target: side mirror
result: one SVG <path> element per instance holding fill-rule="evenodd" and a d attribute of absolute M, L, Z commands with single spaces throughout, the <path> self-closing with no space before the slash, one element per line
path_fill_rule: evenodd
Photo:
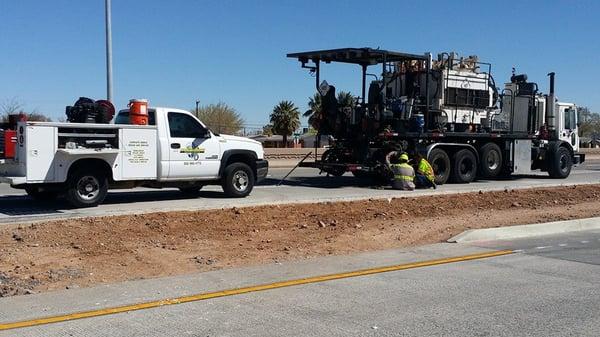
<path fill-rule="evenodd" d="M 200 133 L 198 138 L 201 138 L 206 139 L 211 138 L 211 134 L 209 130 L 204 130 L 204 132 Z"/>

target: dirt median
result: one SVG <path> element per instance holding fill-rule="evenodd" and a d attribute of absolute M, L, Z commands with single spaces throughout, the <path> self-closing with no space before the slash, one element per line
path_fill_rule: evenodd
<path fill-rule="evenodd" d="M 444 241 L 454 235 L 471 228 L 484 228 L 600 216 L 600 185 L 579 186 L 404 198 L 378 200 L 237 208 L 218 210 L 160 213 L 53 221 L 24 225 L 11 225 L 0 228 L 0 297 L 59 289 L 90 286 L 95 284 L 182 274 L 239 266 L 305 258 L 322 255 L 348 253 L 419 245 Z"/>

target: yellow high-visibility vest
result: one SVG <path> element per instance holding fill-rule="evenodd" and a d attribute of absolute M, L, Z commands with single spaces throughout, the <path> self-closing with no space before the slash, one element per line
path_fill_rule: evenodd
<path fill-rule="evenodd" d="M 398 164 L 391 164 L 391 167 L 394 174 L 394 178 L 395 180 L 406 181 L 411 181 L 415 180 L 413 175 L 408 175 L 412 172 L 414 172 L 411 166 L 407 163 L 402 163 Z"/>
<path fill-rule="evenodd" d="M 429 162 L 423 158 L 419 161 L 418 168 L 418 173 L 423 174 L 430 182 L 434 182 L 435 180 L 435 174 L 433 169 Z"/>

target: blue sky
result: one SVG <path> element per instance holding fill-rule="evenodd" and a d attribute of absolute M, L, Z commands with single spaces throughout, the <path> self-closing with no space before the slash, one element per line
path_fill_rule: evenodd
<path fill-rule="evenodd" d="M 547 91 L 547 72 L 557 72 L 557 93 L 560 100 L 576 102 L 600 113 L 600 1 L 464 1 L 289 1 L 113 0 L 114 97 L 117 108 L 124 108 L 129 98 L 142 97 L 150 99 L 151 105 L 169 106 L 190 109 L 198 98 L 204 104 L 222 101 L 238 109 L 248 124 L 261 125 L 266 123 L 273 106 L 282 99 L 293 100 L 304 112 L 308 98 L 314 91 L 314 82 L 295 60 L 284 57 L 288 52 L 347 47 L 375 47 L 413 53 L 455 51 L 463 55 L 478 54 L 481 60 L 492 63 L 494 75 L 499 86 L 508 79 L 513 66 L 539 83 L 542 90 Z M 0 101 L 15 97 L 29 110 L 35 109 L 56 118 L 64 115 L 64 105 L 72 104 L 80 95 L 99 99 L 105 97 L 104 0 L 18 0 L 0 0 Z M 322 76 L 339 89 L 359 93 L 359 69 L 349 65 L 324 67 Z"/>

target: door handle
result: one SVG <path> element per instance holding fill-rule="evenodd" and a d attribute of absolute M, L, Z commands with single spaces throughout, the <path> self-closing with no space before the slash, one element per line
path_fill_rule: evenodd
<path fill-rule="evenodd" d="M 182 146 L 178 143 L 172 143 L 171 146 L 172 149 L 178 149 Z"/>

